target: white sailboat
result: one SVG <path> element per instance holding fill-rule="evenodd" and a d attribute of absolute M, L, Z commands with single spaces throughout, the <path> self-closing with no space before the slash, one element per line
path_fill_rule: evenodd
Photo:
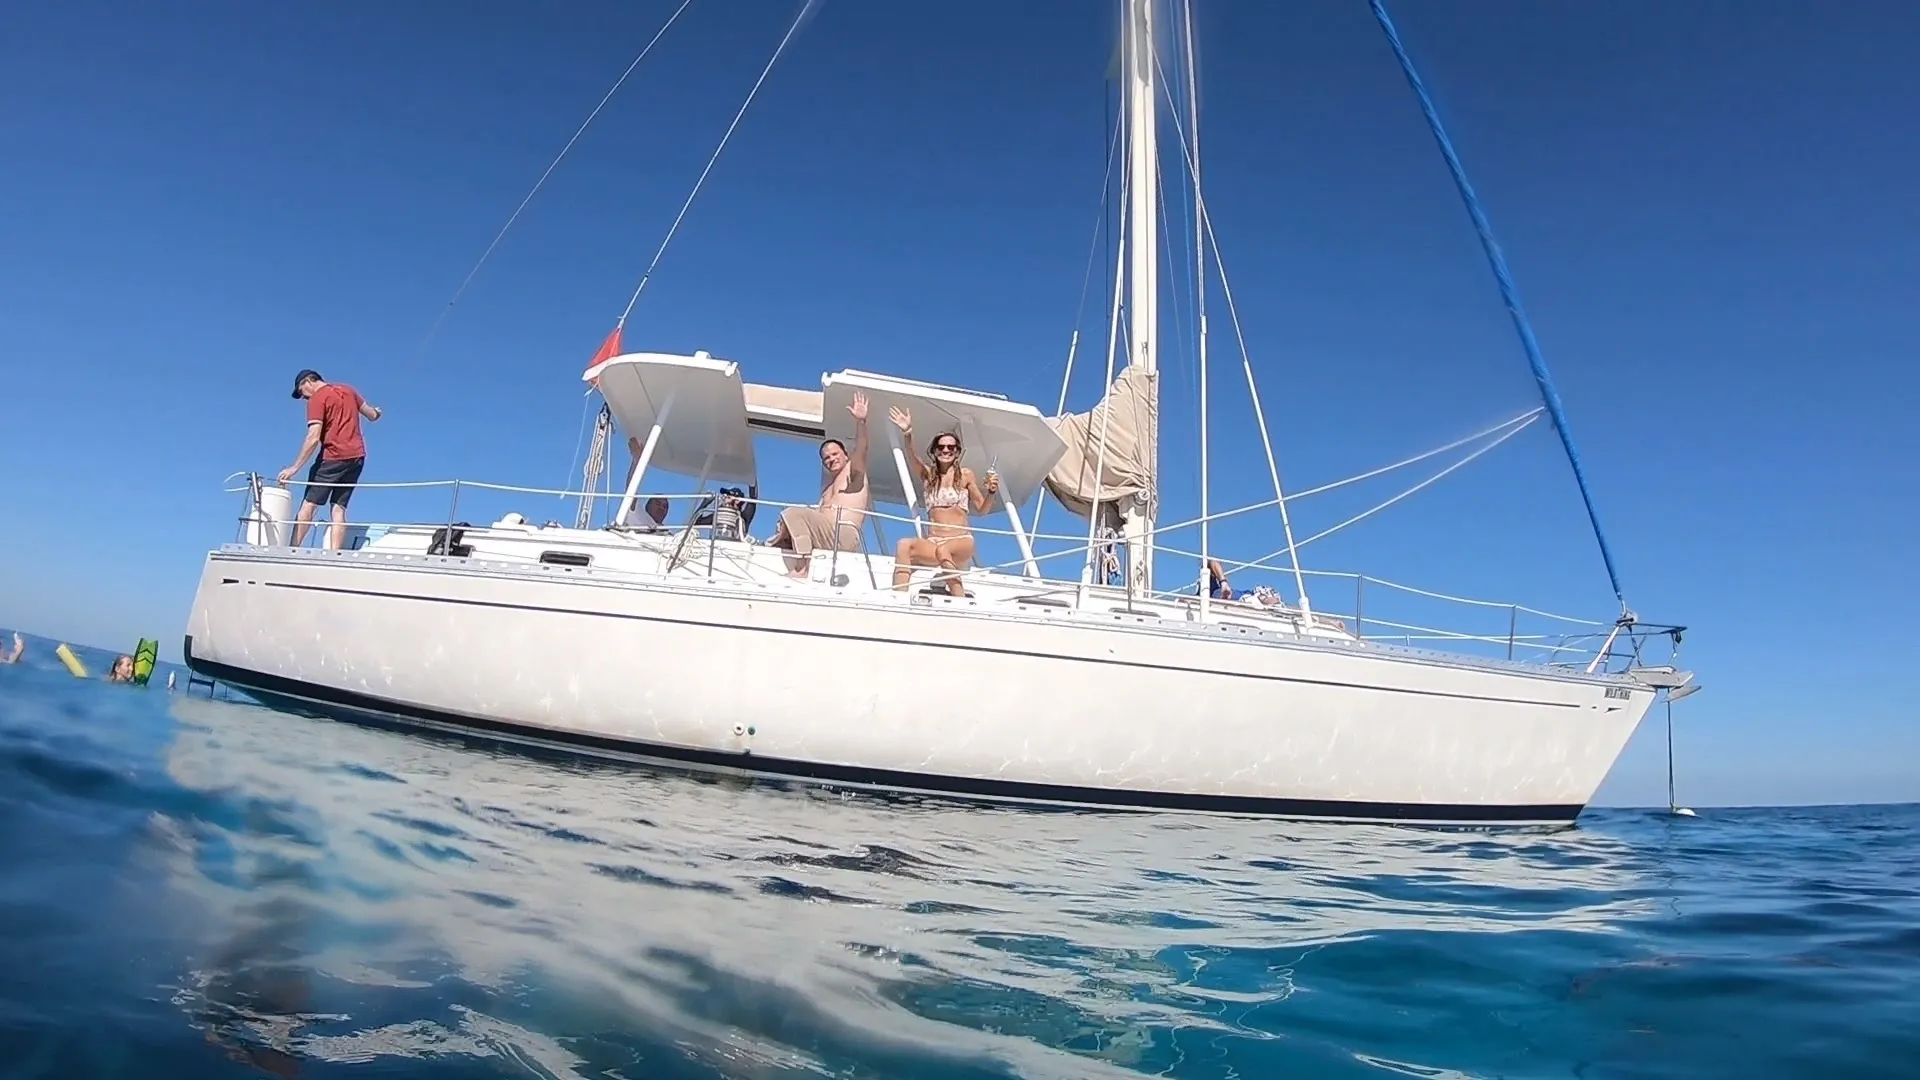
<path fill-rule="evenodd" d="M 1290 558 L 1294 603 L 1245 602 L 1154 589 L 1169 527 L 1157 524 L 1160 189 L 1163 21 L 1157 0 L 1123 0 L 1125 75 L 1124 265 L 1112 302 L 1107 397 L 1089 413 L 1054 417 L 995 395 L 851 369 L 823 375 L 819 390 L 749 384 L 733 360 L 606 348 L 584 375 L 605 402 L 593 463 L 616 427 L 635 441 L 635 461 L 611 519 L 627 523 L 648 477 L 674 474 L 708 484 L 756 484 L 755 435 L 857 443 L 850 404 L 861 395 L 875 420 L 906 407 L 921 431 L 954 430 L 997 471 L 1006 529 L 1020 555 L 1010 566 L 967 571 L 964 597 L 922 587 L 897 592 L 879 511 L 868 551 L 820 551 L 799 579 L 783 553 L 704 525 L 590 528 L 597 511 L 586 496 L 575 525 L 533 525 L 516 514 L 476 528 L 447 517 L 395 526 L 353 551 L 291 549 L 252 481 L 246 540 L 209 553 L 190 617 L 184 655 L 194 673 L 265 697 L 362 719 L 453 730 L 601 755 L 863 788 L 1079 806 L 1448 823 L 1565 824 L 1583 809 L 1654 700 L 1690 678 L 1647 657 L 1647 645 L 1679 635 L 1626 614 L 1601 628 L 1599 648 L 1545 647 L 1539 662 L 1497 658 L 1368 638 L 1359 610 L 1337 619 L 1314 611 L 1297 557 Z M 891 425 L 877 421 L 868 474 L 876 506 L 905 507 L 894 528 L 922 529 L 915 478 Z M 1072 549 L 1079 577 L 1049 577 L 1021 511 L 1044 489 L 1087 523 Z M 1202 489 L 1198 567 L 1211 560 L 1206 469 L 1204 316 L 1201 321 Z M 1190 123 L 1176 155 L 1209 237 Z M 1269 443 L 1274 500 L 1290 556 L 1296 545 Z M 965 693 L 936 692 L 928 672 L 967 672 Z"/>

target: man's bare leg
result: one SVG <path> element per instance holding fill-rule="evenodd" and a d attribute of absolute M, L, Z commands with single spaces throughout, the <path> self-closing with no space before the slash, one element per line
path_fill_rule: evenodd
<path fill-rule="evenodd" d="M 331 550 L 343 550 L 347 529 L 347 513 L 345 505 L 333 504 L 330 509 L 331 524 L 326 547 Z"/>
<path fill-rule="evenodd" d="M 797 542 L 797 538 L 791 538 L 794 543 L 792 550 L 785 558 L 789 569 L 788 577 L 798 580 L 807 580 L 810 576 L 811 552 L 811 545 L 803 551 Z"/>
<path fill-rule="evenodd" d="M 795 551 L 786 556 L 786 561 L 789 568 L 788 577 L 798 580 L 807 580 L 810 576 L 811 553 Z"/>
<path fill-rule="evenodd" d="M 305 540 L 318 504 L 304 501 L 296 515 L 296 521 L 291 540 L 291 546 L 297 548 L 302 546 Z"/>
<path fill-rule="evenodd" d="M 782 516 L 778 521 L 774 532 L 768 542 L 768 546 L 782 550 L 783 561 L 788 568 L 788 576 L 797 579 L 808 578 L 809 562 L 808 554 L 797 551 L 793 534 L 788 530 L 786 518 Z"/>

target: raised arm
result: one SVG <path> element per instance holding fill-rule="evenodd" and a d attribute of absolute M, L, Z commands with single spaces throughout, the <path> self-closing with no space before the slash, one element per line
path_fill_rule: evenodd
<path fill-rule="evenodd" d="M 623 484 L 631 483 L 634 471 L 638 466 L 643 447 L 641 441 L 636 437 L 630 436 L 627 441 L 630 454 L 629 468 L 626 472 Z"/>
<path fill-rule="evenodd" d="M 751 528 L 752 523 L 757 507 L 758 493 L 757 480 L 748 486 L 746 498 L 742 501 L 742 505 L 740 509 L 743 531 Z"/>
<path fill-rule="evenodd" d="M 913 437 L 912 422 L 910 410 L 892 406 L 889 411 L 889 418 L 900 431 L 905 456 L 918 474 L 923 486 L 931 472 L 931 463 L 921 457 Z"/>
<path fill-rule="evenodd" d="M 855 474 L 864 477 L 868 471 L 869 443 L 868 422 L 868 399 L 863 392 L 856 391 L 848 410 L 855 420 L 854 446 L 851 455 L 851 471 Z"/>

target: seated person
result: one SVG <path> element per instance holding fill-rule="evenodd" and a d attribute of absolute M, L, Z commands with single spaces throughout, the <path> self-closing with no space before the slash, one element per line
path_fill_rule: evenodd
<path fill-rule="evenodd" d="M 647 499 L 643 505 L 637 505 L 629 510 L 622 524 L 636 530 L 646 532 L 658 532 L 664 530 L 670 509 L 670 502 L 665 497 L 655 496 Z"/>
<path fill-rule="evenodd" d="M 668 500 L 657 496 L 648 499 L 644 505 L 644 515 L 641 507 L 637 506 L 629 510 L 619 525 L 647 532 L 656 532 L 664 528 L 669 510 Z M 643 444 L 638 437 L 629 437 L 628 446 L 631 457 L 625 480 L 625 484 L 631 484 L 643 452 Z"/>
<path fill-rule="evenodd" d="M 969 502 L 974 512 L 986 512 L 990 496 L 998 491 L 998 477 L 990 468 L 986 475 L 984 492 L 971 470 L 961 466 L 962 448 L 958 435 L 946 431 L 934 436 L 929 449 L 930 460 L 921 460 L 913 450 L 911 412 L 896 407 L 889 412 L 893 422 L 900 430 L 922 484 L 929 521 L 928 536 L 902 539 L 896 548 L 893 588 L 906 590 L 914 566 L 937 566 L 951 596 L 965 596 L 964 584 L 959 573 L 971 563 L 976 543 L 969 526 Z"/>
<path fill-rule="evenodd" d="M 750 528 L 757 505 L 757 483 L 744 492 L 739 487 L 721 487 L 716 496 L 706 499 L 695 512 L 692 523 L 696 527 L 711 527 L 712 538 L 723 540 L 739 540 L 744 538 Z"/>
<path fill-rule="evenodd" d="M 1219 560 L 1207 559 L 1208 593 L 1211 598 L 1223 600 L 1232 600 L 1235 594 L 1227 579 L 1226 574 Z"/>
<path fill-rule="evenodd" d="M 838 439 L 827 439 L 819 446 L 820 460 L 829 478 L 816 507 L 790 507 L 783 510 L 769 545 L 791 551 L 787 561 L 790 577 L 801 581 L 810 578 L 812 554 L 816 548 L 854 552 L 860 549 L 860 530 L 872 499 L 867 470 L 869 443 L 867 431 L 868 399 L 864 393 L 855 392 L 849 410 L 854 419 L 855 436 L 852 454 Z"/>

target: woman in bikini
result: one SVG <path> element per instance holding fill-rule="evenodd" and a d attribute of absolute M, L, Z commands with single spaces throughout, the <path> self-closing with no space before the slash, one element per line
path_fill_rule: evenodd
<path fill-rule="evenodd" d="M 958 573 L 970 564 L 976 545 L 969 527 L 969 502 L 973 512 L 985 512 L 998 486 L 998 476 L 989 469 L 983 491 L 971 470 L 961 466 L 962 448 L 957 434 L 943 432 L 933 439 L 929 449 L 930 460 L 913 460 L 920 476 L 930 523 L 927 537 L 903 539 L 896 547 L 893 583 L 895 590 L 906 590 L 914 566 L 936 567 L 945 574 L 948 591 L 956 597 L 966 595 Z M 912 454 L 913 438 L 910 411 L 893 407 L 889 418 L 901 430 L 903 442 Z"/>

